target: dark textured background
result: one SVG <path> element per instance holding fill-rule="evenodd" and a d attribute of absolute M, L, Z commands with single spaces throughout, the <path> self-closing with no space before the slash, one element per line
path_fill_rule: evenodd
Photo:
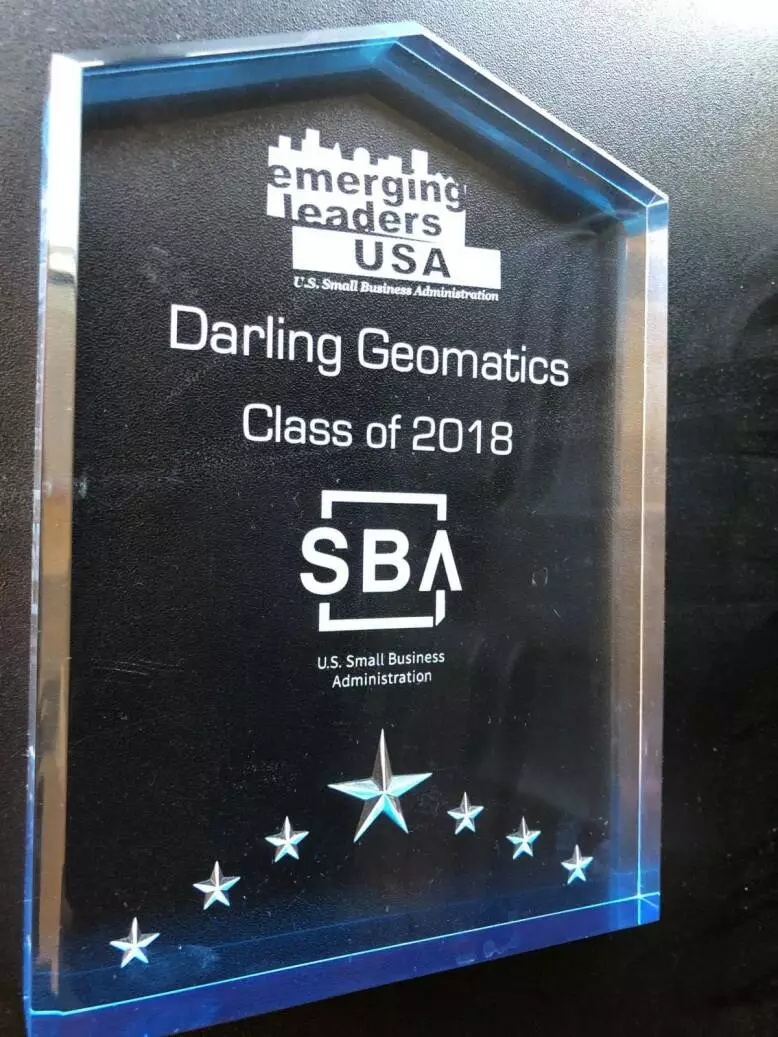
<path fill-rule="evenodd" d="M 467 2 L 282 4 L 178 0 L 124 4 L 1 0 L 0 62 L 0 367 L 3 391 L 0 412 L 0 553 L 1 637 L 0 961 L 9 1005 L 0 1033 L 16 1031 L 14 971 L 19 944 L 28 618 L 28 572 L 36 291 L 37 192 L 40 109 L 48 51 L 134 42 L 223 36 L 407 18 L 417 19 L 668 191 L 671 197 L 670 416 L 664 918 L 653 927 L 357 995 L 226 1028 L 224 1034 L 411 1033 L 491 1031 L 554 1034 L 773 1034 L 778 1020 L 778 939 L 776 935 L 778 812 L 778 714 L 774 705 L 778 672 L 775 543 L 778 508 L 778 291 L 778 154 L 778 27 L 748 13 L 756 4 L 734 4 L 724 19 L 704 13 L 725 4 L 668 0 L 516 3 Z"/>

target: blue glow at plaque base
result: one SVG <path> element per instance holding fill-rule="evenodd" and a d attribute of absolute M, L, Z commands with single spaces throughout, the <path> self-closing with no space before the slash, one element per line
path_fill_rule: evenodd
<path fill-rule="evenodd" d="M 412 975 L 422 975 L 601 934 L 658 921 L 660 894 L 652 893 L 566 909 L 539 916 L 390 946 L 228 979 L 66 1011 L 31 1010 L 28 1015 L 32 1037 L 63 1037 L 110 1032 L 118 1037 L 161 1037 L 176 1029 L 192 1029 L 378 985 L 390 983 Z"/>

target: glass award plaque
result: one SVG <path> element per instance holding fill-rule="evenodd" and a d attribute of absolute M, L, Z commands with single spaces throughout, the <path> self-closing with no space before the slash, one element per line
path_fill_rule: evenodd
<path fill-rule="evenodd" d="M 666 328 L 667 198 L 658 190 L 416 25 L 394 26 L 54 57 L 45 126 L 26 934 L 26 1008 L 31 1035 L 162 1035 L 651 921 L 658 917 Z"/>

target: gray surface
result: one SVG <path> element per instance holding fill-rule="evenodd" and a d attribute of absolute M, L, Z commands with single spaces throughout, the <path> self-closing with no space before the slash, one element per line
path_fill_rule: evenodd
<path fill-rule="evenodd" d="M 130 4 L 3 0 L 0 57 L 0 369 L 3 381 L 0 414 L 0 638 L 0 737 L 3 787 L 0 802 L 0 967 L 9 976 L 18 961 L 27 699 L 29 529 L 34 376 L 40 107 L 48 52 L 114 44 L 203 38 L 405 19 L 420 21 L 664 189 L 672 199 L 668 671 L 665 920 L 658 928 L 470 971 L 474 1010 L 457 1016 L 451 1030 L 475 1033 L 499 1006 L 499 991 L 511 1000 L 531 977 L 537 994 L 532 1032 L 575 1032 L 582 1018 L 596 1019 L 601 1032 L 688 1033 L 769 1033 L 776 957 L 775 924 L 763 872 L 770 843 L 769 802 L 774 793 L 775 723 L 769 708 L 774 692 L 775 524 L 776 259 L 774 254 L 778 209 L 775 143 L 778 126 L 778 29 L 734 24 L 737 2 L 725 23 L 715 23 L 688 0 L 487 2 L 294 3 L 205 0 L 144 0 Z M 358 1032 L 363 1010 L 378 1013 L 378 1032 L 397 1032 L 397 1012 L 407 1032 L 429 1032 L 439 1007 L 456 1003 L 464 977 L 433 979 L 278 1016 L 263 1032 Z M 552 1003 L 560 970 L 565 977 L 565 1007 Z M 643 991 L 643 1008 L 627 1013 L 624 1000 Z M 603 982 L 610 970 L 621 970 L 621 986 Z"/>

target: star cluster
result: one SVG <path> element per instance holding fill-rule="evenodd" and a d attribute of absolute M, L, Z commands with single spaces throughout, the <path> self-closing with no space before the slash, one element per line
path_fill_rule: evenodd
<path fill-rule="evenodd" d="M 328 788 L 363 803 L 353 840 L 358 843 L 380 818 L 384 817 L 405 834 L 410 834 L 402 803 L 404 797 L 433 776 L 432 772 L 395 774 L 392 767 L 384 730 L 380 734 L 371 777 L 331 783 Z M 203 912 L 217 905 L 228 910 L 231 906 L 229 892 L 242 880 L 239 875 L 225 876 L 218 859 L 214 864 L 209 878 L 192 883 L 193 888 L 203 895 Z M 161 933 L 142 933 L 136 916 L 126 936 L 110 941 L 110 946 L 121 953 L 120 969 L 136 961 L 146 965 L 150 961 L 146 951 L 159 937 Z M 276 864 L 286 859 L 292 863 L 300 859 L 301 844 L 311 834 L 308 830 L 296 829 L 287 815 L 278 831 L 263 838 L 273 849 L 272 862 Z M 468 792 L 464 791 L 459 805 L 445 811 L 454 822 L 454 836 L 466 833 L 477 834 L 476 821 L 486 807 L 472 803 Z M 535 844 L 542 834 L 541 829 L 532 829 L 523 815 L 516 830 L 504 836 L 513 848 L 512 858 L 534 857 Z M 575 844 L 571 857 L 559 862 L 567 874 L 565 885 L 587 881 L 587 870 L 593 863 L 593 856 L 582 854 L 579 844 Z"/>

